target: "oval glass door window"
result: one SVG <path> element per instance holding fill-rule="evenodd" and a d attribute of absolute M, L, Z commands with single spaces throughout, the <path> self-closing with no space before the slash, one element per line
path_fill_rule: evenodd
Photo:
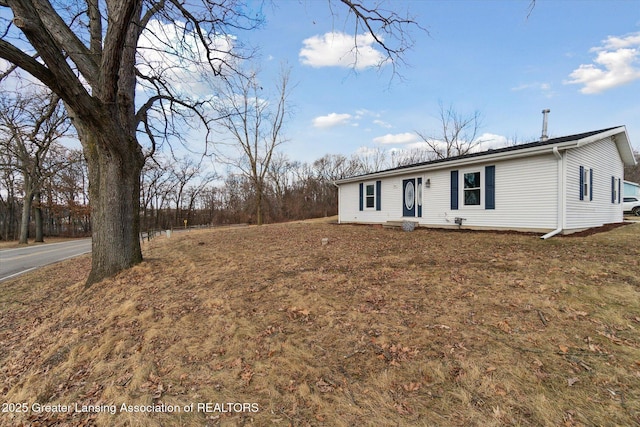
<path fill-rule="evenodd" d="M 412 181 L 408 181 L 405 187 L 405 206 L 407 210 L 409 210 L 413 209 L 415 200 L 415 190 L 414 185 Z"/>

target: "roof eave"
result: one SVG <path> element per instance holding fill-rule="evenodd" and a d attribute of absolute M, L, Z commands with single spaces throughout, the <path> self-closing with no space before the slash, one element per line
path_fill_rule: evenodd
<path fill-rule="evenodd" d="M 462 165 L 470 165 L 504 159 L 512 159 L 548 153 L 552 153 L 555 147 L 559 150 L 565 150 L 570 148 L 579 147 L 611 136 L 616 144 L 622 160 L 625 165 L 635 165 L 636 161 L 625 126 L 620 126 L 581 139 L 562 142 L 546 145 L 541 145 L 515 151 L 499 152 L 494 153 L 488 152 L 486 154 L 470 158 L 467 157 L 439 163 L 415 165 L 416 166 L 399 169 L 394 169 L 342 179 L 334 182 L 335 185 L 345 184 L 355 182 L 402 175 L 448 168 L 455 167 Z"/>
<path fill-rule="evenodd" d="M 471 165 L 505 159 L 511 159 L 549 153 L 553 153 L 553 148 L 556 147 L 560 150 L 564 150 L 573 147 L 577 146 L 577 141 L 570 141 L 551 145 L 538 146 L 516 151 L 502 152 L 493 153 L 489 152 L 481 156 L 470 158 L 464 158 L 432 164 L 418 165 L 401 169 L 396 169 L 385 171 L 376 172 L 370 174 L 347 178 L 335 181 L 335 185 L 345 184 L 355 182 L 408 174 L 412 174 L 416 172 L 423 172 L 456 167 L 463 165 Z"/>
<path fill-rule="evenodd" d="M 582 139 L 578 141 L 578 147 L 610 137 L 614 140 L 624 164 L 628 166 L 636 165 L 636 162 L 633 150 L 625 126 L 620 126 Z"/>

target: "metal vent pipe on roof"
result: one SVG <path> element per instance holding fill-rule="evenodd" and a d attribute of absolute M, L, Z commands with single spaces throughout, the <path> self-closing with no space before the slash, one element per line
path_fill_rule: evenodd
<path fill-rule="evenodd" d="M 546 141 L 549 139 L 547 134 L 548 116 L 549 112 L 550 114 L 550 109 L 544 109 L 543 111 L 542 109 L 543 119 L 542 134 L 540 140 L 541 141 Z"/>

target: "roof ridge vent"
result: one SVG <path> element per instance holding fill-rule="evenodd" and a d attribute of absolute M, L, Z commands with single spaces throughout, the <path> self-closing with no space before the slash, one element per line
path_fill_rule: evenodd
<path fill-rule="evenodd" d="M 542 111 L 543 117 L 542 134 L 540 140 L 542 142 L 547 141 L 549 138 L 547 134 L 548 118 L 548 114 L 550 113 L 550 109 L 545 109 L 543 110 Z"/>

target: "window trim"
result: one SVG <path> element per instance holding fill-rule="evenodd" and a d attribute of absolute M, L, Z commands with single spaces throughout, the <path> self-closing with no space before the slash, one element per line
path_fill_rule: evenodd
<path fill-rule="evenodd" d="M 467 209 L 496 210 L 496 164 L 490 164 L 485 166 L 469 167 L 462 169 L 455 169 L 450 171 L 450 210 Z M 479 174 L 479 182 L 478 187 L 464 188 L 465 182 L 465 174 Z M 476 190 L 479 194 L 479 204 L 465 204 L 465 191 Z"/>
<path fill-rule="evenodd" d="M 375 182 L 364 182 L 364 210 L 376 210 L 376 186 Z M 372 193 L 368 194 L 369 187 L 372 189 Z M 372 205 L 369 207 L 369 201 L 371 200 Z"/>
<path fill-rule="evenodd" d="M 382 180 L 377 180 L 375 181 L 364 181 L 359 183 L 359 211 L 372 211 L 370 210 L 381 211 L 381 196 Z M 372 188 L 372 194 L 367 194 L 368 188 Z M 373 205 L 369 206 L 369 201 L 373 201 Z"/>
<path fill-rule="evenodd" d="M 593 169 L 581 165 L 579 168 L 580 179 L 579 180 L 579 200 L 584 201 L 593 201 Z"/>
<path fill-rule="evenodd" d="M 485 178 L 484 174 L 482 169 L 470 169 L 467 171 L 462 171 L 461 176 L 462 182 L 462 205 L 466 208 L 484 208 L 484 193 L 483 189 L 482 184 Z M 479 181 L 476 187 L 466 187 L 465 184 L 466 184 L 465 175 L 477 174 Z M 466 204 L 466 195 L 467 191 L 478 191 L 478 203 L 474 204 Z"/>

